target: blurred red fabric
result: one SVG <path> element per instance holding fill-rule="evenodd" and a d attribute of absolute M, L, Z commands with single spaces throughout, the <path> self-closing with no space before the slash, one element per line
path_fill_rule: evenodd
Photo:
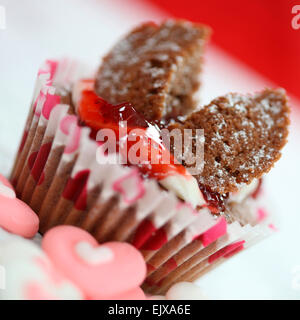
<path fill-rule="evenodd" d="M 228 0 L 224 1 L 220 0 L 171 0 L 145 0 L 159 7 L 173 16 L 188 19 L 195 22 L 201 22 L 210 25 L 213 30 L 212 41 L 274 82 L 278 85 L 283 87 L 300 99 L 300 0 Z"/>

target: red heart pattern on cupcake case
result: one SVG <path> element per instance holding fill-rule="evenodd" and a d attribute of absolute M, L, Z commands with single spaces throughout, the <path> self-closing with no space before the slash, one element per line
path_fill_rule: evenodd
<path fill-rule="evenodd" d="M 113 183 L 113 189 L 118 192 L 120 192 L 122 196 L 125 203 L 130 204 L 134 203 L 139 199 L 143 197 L 145 193 L 145 187 L 144 187 L 142 179 L 137 169 L 132 169 L 130 173 L 122 177 Z"/>
<path fill-rule="evenodd" d="M 30 171 L 31 169 L 31 174 L 34 179 L 37 183 L 39 185 L 43 183 L 44 179 L 44 174 L 43 170 L 47 161 L 50 151 L 51 151 L 52 143 L 49 143 L 42 145 L 39 151 L 38 152 L 34 152 L 29 156 L 28 160 L 28 164 Z"/>
<path fill-rule="evenodd" d="M 65 148 L 64 151 L 65 154 L 70 154 L 74 152 L 78 149 L 80 140 L 81 130 L 77 123 L 78 121 L 76 116 L 72 115 L 67 115 L 61 120 L 60 125 L 60 129 L 68 138 L 69 139 Z"/>

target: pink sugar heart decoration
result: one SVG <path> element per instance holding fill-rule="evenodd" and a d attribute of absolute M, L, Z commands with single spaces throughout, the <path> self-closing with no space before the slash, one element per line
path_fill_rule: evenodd
<path fill-rule="evenodd" d="M 30 207 L 20 200 L 16 198 L 11 198 L 0 194 L 0 227 L 12 233 L 22 236 L 26 238 L 31 238 L 37 233 L 39 226 L 39 220 L 38 216 L 34 213 Z"/>
<path fill-rule="evenodd" d="M 144 279 L 146 274 L 146 266 L 142 255 L 132 246 L 126 243 L 116 242 L 111 242 L 101 245 L 87 232 L 76 227 L 70 226 L 59 226 L 49 230 L 44 236 L 42 243 L 42 247 L 55 266 L 68 278 L 84 292 L 89 299 L 107 299 L 130 291 L 140 286 Z M 87 252 L 83 253 L 84 248 Z"/>

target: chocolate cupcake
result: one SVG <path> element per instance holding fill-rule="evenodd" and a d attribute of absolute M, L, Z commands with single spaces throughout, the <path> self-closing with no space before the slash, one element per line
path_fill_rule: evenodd
<path fill-rule="evenodd" d="M 284 91 L 267 89 L 252 95 L 229 94 L 196 111 L 195 92 L 198 88 L 204 46 L 209 34 L 209 28 L 183 21 L 170 20 L 159 25 L 145 24 L 137 28 L 119 42 L 103 60 L 95 78 L 87 78 L 71 61 L 48 61 L 39 72 L 34 97 L 11 177 L 17 193 L 40 217 L 40 233 L 62 224 L 78 226 L 90 232 L 99 241 L 128 241 L 142 252 L 148 266 L 148 274 L 143 287 L 150 293 L 164 293 L 176 281 L 192 281 L 220 263 L 270 232 L 269 221 L 259 201 L 263 176 L 279 158 L 281 150 L 286 142 L 289 110 Z M 162 132 L 173 129 L 178 133 L 177 142 L 185 136 L 185 129 L 189 134 L 189 143 L 175 144 L 174 140 L 166 147 Z M 198 161 L 199 167 L 191 166 L 190 155 Z"/>

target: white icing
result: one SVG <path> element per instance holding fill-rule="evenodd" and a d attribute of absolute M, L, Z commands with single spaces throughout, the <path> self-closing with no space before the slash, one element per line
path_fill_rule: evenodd
<path fill-rule="evenodd" d="M 92 81 L 88 81 L 80 80 L 74 83 L 72 90 L 72 101 L 74 105 L 76 111 L 77 113 L 78 109 L 79 103 L 81 99 L 82 91 L 87 90 L 93 90 L 94 86 L 94 84 Z"/>
<path fill-rule="evenodd" d="M 174 192 L 178 197 L 187 202 L 191 204 L 194 209 L 199 205 L 204 205 L 205 201 L 196 180 L 193 176 L 188 178 L 182 175 L 176 174 L 178 175 L 172 175 L 159 181 L 162 186 L 168 190 Z"/>
<path fill-rule="evenodd" d="M 254 179 L 250 184 L 242 186 L 239 190 L 239 191 L 235 193 L 231 193 L 228 199 L 228 201 L 233 202 L 237 202 L 239 203 L 243 201 L 244 200 L 255 191 L 259 184 L 259 180 L 258 179 Z"/>

